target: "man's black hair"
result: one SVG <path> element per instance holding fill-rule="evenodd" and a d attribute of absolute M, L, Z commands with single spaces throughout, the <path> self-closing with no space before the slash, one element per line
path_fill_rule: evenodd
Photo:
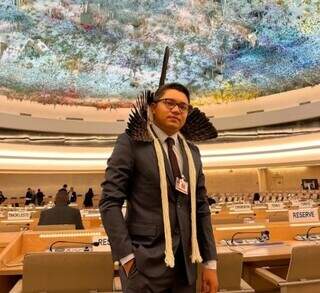
<path fill-rule="evenodd" d="M 190 103 L 190 93 L 188 89 L 183 85 L 179 83 L 169 83 L 161 86 L 155 93 L 154 97 L 154 101 L 156 101 L 160 99 L 165 93 L 167 90 L 171 89 L 176 90 L 183 93 L 187 98 L 189 103 Z"/>
<path fill-rule="evenodd" d="M 58 191 L 55 198 L 55 204 L 62 205 L 68 205 L 69 201 L 68 195 L 67 191 L 66 191 L 62 189 Z"/>

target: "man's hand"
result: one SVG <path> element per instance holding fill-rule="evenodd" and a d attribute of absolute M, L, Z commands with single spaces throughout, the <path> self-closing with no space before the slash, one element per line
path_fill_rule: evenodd
<path fill-rule="evenodd" d="M 216 293 L 218 290 L 218 286 L 217 271 L 212 269 L 210 269 L 203 267 L 202 270 L 202 278 L 201 289 L 201 293 Z"/>
<path fill-rule="evenodd" d="M 130 271 L 134 263 L 135 259 L 134 258 L 132 259 L 123 265 L 123 267 L 128 278 L 128 276 Z"/>

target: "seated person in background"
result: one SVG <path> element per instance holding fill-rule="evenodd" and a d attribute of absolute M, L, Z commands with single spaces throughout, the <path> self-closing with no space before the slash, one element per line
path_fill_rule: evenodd
<path fill-rule="evenodd" d="M 36 204 L 40 206 L 42 205 L 44 196 L 43 192 L 39 189 L 38 190 L 36 194 Z"/>
<path fill-rule="evenodd" d="M 85 198 L 83 204 L 86 208 L 91 207 L 93 207 L 93 201 L 92 199 L 94 195 L 92 188 L 89 188 L 88 192 L 85 194 Z"/>
<path fill-rule="evenodd" d="M 260 200 L 260 195 L 257 191 L 256 193 L 255 191 L 253 199 L 253 203 L 261 201 Z"/>
<path fill-rule="evenodd" d="M 55 198 L 55 206 L 52 208 L 41 212 L 39 221 L 38 225 L 53 225 L 74 224 L 76 227 L 76 229 L 84 229 L 82 221 L 80 212 L 78 209 L 72 208 L 68 206 L 68 193 L 64 190 L 59 190 Z"/>
<path fill-rule="evenodd" d="M 76 203 L 77 199 L 77 195 L 76 192 L 75 192 L 73 187 L 70 187 L 70 189 L 68 193 L 68 194 L 70 198 L 70 203 Z"/>
<path fill-rule="evenodd" d="M 0 204 L 2 204 L 6 199 L 6 198 L 3 194 L 1 190 L 0 193 Z"/>

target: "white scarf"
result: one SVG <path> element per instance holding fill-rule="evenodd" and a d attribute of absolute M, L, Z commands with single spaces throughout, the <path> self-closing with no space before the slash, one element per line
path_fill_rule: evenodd
<path fill-rule="evenodd" d="M 165 262 L 167 266 L 173 268 L 175 262 L 172 245 L 171 226 L 170 227 L 169 209 L 168 192 L 166 174 L 164 160 L 164 156 L 159 139 L 156 137 L 151 128 L 151 124 L 152 123 L 148 122 L 148 129 L 149 133 L 153 140 L 154 147 L 156 152 L 160 177 L 160 182 L 161 196 L 163 216 L 164 230 L 165 240 Z M 197 238 L 196 211 L 196 174 L 194 162 L 193 157 L 187 142 L 185 138 L 179 132 L 178 135 L 181 139 L 187 156 L 189 168 L 190 191 L 191 201 L 191 242 L 192 246 L 191 263 L 197 263 L 195 262 L 201 263 L 202 259 L 200 254 L 199 249 Z M 150 110 L 148 114 L 150 114 Z"/>

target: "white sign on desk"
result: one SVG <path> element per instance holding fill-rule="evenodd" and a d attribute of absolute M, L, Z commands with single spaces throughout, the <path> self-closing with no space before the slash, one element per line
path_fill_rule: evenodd
<path fill-rule="evenodd" d="M 292 223 L 298 223 L 313 222 L 317 222 L 319 221 L 319 217 L 318 208 L 305 208 L 307 209 L 290 210 L 289 213 L 289 222 Z"/>
<path fill-rule="evenodd" d="M 301 201 L 303 202 L 299 202 L 299 208 L 311 208 L 313 207 L 313 203 L 310 201 Z"/>
<path fill-rule="evenodd" d="M 31 212 L 29 211 L 8 211 L 8 220 L 27 220 L 31 218 Z"/>
<path fill-rule="evenodd" d="M 263 203 L 258 202 L 256 203 L 251 207 L 254 209 L 266 209 L 267 208 L 265 204 Z"/>
<path fill-rule="evenodd" d="M 268 207 L 268 210 L 275 210 L 284 209 L 284 204 L 282 203 L 267 203 Z"/>
<path fill-rule="evenodd" d="M 235 211 L 251 211 L 251 204 L 236 204 L 231 207 L 229 208 Z"/>
<path fill-rule="evenodd" d="M 295 199 L 292 199 L 291 201 L 291 205 L 294 206 L 299 206 L 299 200 Z"/>
<path fill-rule="evenodd" d="M 93 236 L 92 238 L 92 242 L 98 242 L 99 244 L 99 246 L 92 246 L 93 250 L 93 251 L 97 251 L 110 252 L 111 250 L 110 242 L 109 241 L 107 236 Z"/>

